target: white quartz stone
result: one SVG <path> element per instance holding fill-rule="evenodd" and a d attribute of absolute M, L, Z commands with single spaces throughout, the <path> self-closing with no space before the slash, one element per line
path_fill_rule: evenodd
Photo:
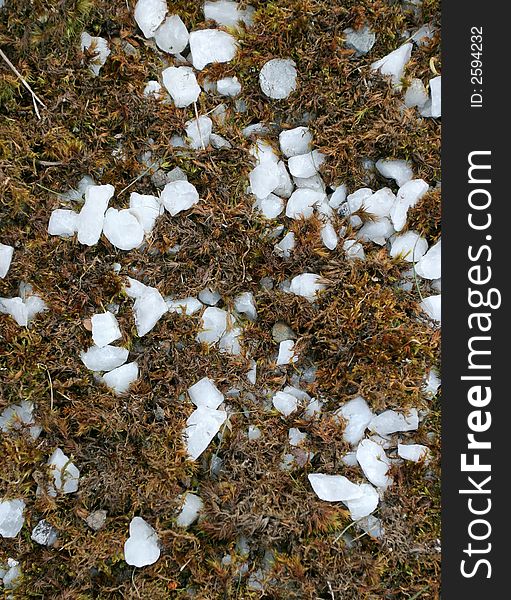
<path fill-rule="evenodd" d="M 416 430 L 418 428 L 419 422 L 417 409 L 412 408 L 407 415 L 391 410 L 387 410 L 374 417 L 369 424 L 368 427 L 371 431 L 381 436 L 384 436 L 398 432 L 403 432 Z"/>
<path fill-rule="evenodd" d="M 199 119 L 195 118 L 186 122 L 185 128 L 188 145 L 193 149 L 206 149 L 210 142 L 210 138 L 213 124 L 211 119 L 206 116 L 199 116 Z"/>
<path fill-rule="evenodd" d="M 241 85 L 236 76 L 223 78 L 217 81 L 217 91 L 219 95 L 230 97 L 235 97 L 240 94 L 241 90 Z"/>
<path fill-rule="evenodd" d="M 107 311 L 103 313 L 95 314 L 91 317 L 92 331 L 92 337 L 95 345 L 101 348 L 122 337 L 122 336 L 116 317 L 110 312 Z"/>
<path fill-rule="evenodd" d="M 429 453 L 429 448 L 426 446 L 418 444 L 398 444 L 398 456 L 406 460 L 414 462 L 418 462 L 422 459 L 427 457 Z"/>
<path fill-rule="evenodd" d="M 343 216 L 347 216 L 351 215 L 361 209 L 364 202 L 369 197 L 374 193 L 372 189 L 368 188 L 361 188 L 348 195 L 346 199 L 346 203 L 341 206 L 340 211 Z"/>
<path fill-rule="evenodd" d="M 423 179 L 413 179 L 402 185 L 398 191 L 397 195 L 397 199 L 391 210 L 390 215 L 393 225 L 396 231 L 401 231 L 406 223 L 407 214 L 409 209 L 416 205 L 421 198 L 425 195 L 429 188 L 428 184 Z"/>
<path fill-rule="evenodd" d="M 215 306 L 221 300 L 221 296 L 219 292 L 208 287 L 200 291 L 198 296 L 200 301 L 205 304 L 209 306 Z"/>
<path fill-rule="evenodd" d="M 441 239 L 436 244 L 431 247 L 417 263 L 415 266 L 416 274 L 425 279 L 434 280 L 441 277 Z"/>
<path fill-rule="evenodd" d="M 189 41 L 193 66 L 196 70 L 201 70 L 207 65 L 211 63 L 223 63 L 231 61 L 235 57 L 237 46 L 234 37 L 225 31 L 210 29 L 204 29 L 191 32 Z"/>
<path fill-rule="evenodd" d="M 301 155 L 306 155 L 311 151 L 312 135 L 307 127 L 297 127 L 289 130 L 283 130 L 279 135 L 279 142 L 282 153 L 288 158 Z"/>
<path fill-rule="evenodd" d="M 101 68 L 105 63 L 111 52 L 109 48 L 107 40 L 101 37 L 90 36 L 86 31 L 81 34 L 81 51 L 88 50 L 94 52 L 94 56 L 89 63 L 89 70 L 96 76 L 98 76 Z"/>
<path fill-rule="evenodd" d="M 382 538 L 385 532 L 382 526 L 380 519 L 372 515 L 368 515 L 370 516 L 364 518 L 357 521 L 357 525 L 366 533 L 371 537 L 377 539 Z"/>
<path fill-rule="evenodd" d="M 178 313 L 185 314 L 189 316 L 194 314 L 202 309 L 203 305 L 199 300 L 193 297 L 186 297 L 188 298 L 179 299 L 175 300 L 166 298 L 166 301 L 169 312 L 174 313 Z"/>
<path fill-rule="evenodd" d="M 132 212 L 128 209 L 118 210 L 110 207 L 106 212 L 103 227 L 103 232 L 105 236 L 112 244 L 115 247 L 122 250 L 130 250 L 139 247 L 142 243 L 144 239 L 144 230 L 140 222 Z"/>
<path fill-rule="evenodd" d="M 405 105 L 409 108 L 413 108 L 415 107 L 422 108 L 428 100 L 428 95 L 424 85 L 422 81 L 417 78 L 411 80 L 404 97 L 404 101 Z"/>
<path fill-rule="evenodd" d="M 135 362 L 130 362 L 110 371 L 103 376 L 103 381 L 111 390 L 120 395 L 127 391 L 132 383 L 137 380 L 139 373 L 138 364 Z"/>
<path fill-rule="evenodd" d="M 295 234 L 291 231 L 285 235 L 279 243 L 274 245 L 275 253 L 284 258 L 290 258 L 292 251 L 295 247 Z"/>
<path fill-rule="evenodd" d="M 415 232 L 410 230 L 402 234 L 396 235 L 391 242 L 390 254 L 393 259 L 399 257 L 408 262 L 418 262 L 428 250 L 428 245 L 427 240 Z"/>
<path fill-rule="evenodd" d="M 437 371 L 433 367 L 425 378 L 424 387 L 422 388 L 423 392 L 426 397 L 431 398 L 435 397 L 439 388 L 441 384 L 441 380 Z"/>
<path fill-rule="evenodd" d="M 405 160 L 397 159 L 380 159 L 375 164 L 375 166 L 382 176 L 395 181 L 400 187 L 412 179 L 413 173 L 410 162 Z"/>
<path fill-rule="evenodd" d="M 80 473 L 78 469 L 63 452 L 59 447 L 52 454 L 48 461 L 49 468 L 53 475 L 54 485 L 55 489 L 64 493 L 73 493 L 78 490 Z"/>
<path fill-rule="evenodd" d="M 257 318 L 257 312 L 254 297 L 252 292 L 243 292 L 236 297 L 234 301 L 234 307 L 237 312 L 241 314 L 245 314 L 250 320 L 255 321 Z"/>
<path fill-rule="evenodd" d="M 389 219 L 385 217 L 375 221 L 366 222 L 358 232 L 357 237 L 362 241 L 371 242 L 383 246 L 394 233 L 394 229 Z"/>
<path fill-rule="evenodd" d="M 179 180 L 166 184 L 161 195 L 161 200 L 166 210 L 173 216 L 175 216 L 181 212 L 189 209 L 199 202 L 200 198 L 195 186 L 187 181 Z"/>
<path fill-rule="evenodd" d="M 145 86 L 143 92 L 144 96 L 148 97 L 152 97 L 156 99 L 161 99 L 163 95 L 162 88 L 159 82 L 155 80 L 149 80 Z"/>
<path fill-rule="evenodd" d="M 11 246 L 0 243 L 0 278 L 5 278 L 9 270 L 12 259 L 14 248 Z"/>
<path fill-rule="evenodd" d="M 261 212 L 266 219 L 274 219 L 281 214 L 284 209 L 285 203 L 283 199 L 279 197 L 272 193 L 271 193 L 265 198 L 261 199 L 257 199 L 255 205 Z"/>
<path fill-rule="evenodd" d="M 345 477 L 341 475 L 330 475 L 319 473 L 312 473 L 308 475 L 308 479 L 316 495 L 322 500 L 332 502 L 355 500 L 361 496 L 361 492 L 358 485 L 354 484 Z"/>
<path fill-rule="evenodd" d="M 249 371 L 247 373 L 247 379 L 252 385 L 256 385 L 257 375 L 257 362 L 252 359 L 250 362 L 251 367 Z"/>
<path fill-rule="evenodd" d="M 279 158 L 275 150 L 272 145 L 268 142 L 264 140 L 256 140 L 255 144 L 249 149 L 249 154 L 255 158 L 258 165 L 267 162 L 271 162 L 276 164 L 279 162 Z"/>
<path fill-rule="evenodd" d="M 300 445 L 307 437 L 307 434 L 303 432 L 296 428 L 290 428 L 288 433 L 289 441 L 290 445 L 296 447 Z"/>
<path fill-rule="evenodd" d="M 258 427 L 250 425 L 248 429 L 248 440 L 253 441 L 260 438 L 261 436 L 261 431 Z"/>
<path fill-rule="evenodd" d="M 356 50 L 356 56 L 361 56 L 367 54 L 372 48 L 376 40 L 376 34 L 366 25 L 361 28 L 356 30 L 351 28 L 344 29 L 346 47 Z"/>
<path fill-rule="evenodd" d="M 204 506 L 203 502 L 200 497 L 192 493 L 185 493 L 183 499 L 183 503 L 180 511 L 176 519 L 176 524 L 180 527 L 186 528 L 193 524 L 199 517 L 200 512 Z"/>
<path fill-rule="evenodd" d="M 310 189 L 302 188 L 294 191 L 288 201 L 286 207 L 286 216 L 293 219 L 309 218 L 313 215 L 314 207 L 323 201 L 326 197 L 324 193 Z"/>
<path fill-rule="evenodd" d="M 142 31 L 145 37 L 149 38 L 153 37 L 156 31 L 163 21 L 167 12 L 167 5 L 166 0 L 138 0 L 134 12 L 135 21 Z"/>
<path fill-rule="evenodd" d="M 171 66 L 162 71 L 163 84 L 171 96 L 177 108 L 187 107 L 197 101 L 201 92 L 201 89 L 197 82 L 196 77 L 191 67 L 184 66 L 176 67 Z"/>
<path fill-rule="evenodd" d="M 2 499 L 0 502 L 0 537 L 5 538 L 12 538 L 16 537 L 23 527 L 24 519 L 25 502 L 21 499 Z"/>
<path fill-rule="evenodd" d="M 342 204 L 346 201 L 347 195 L 347 185 L 343 184 L 337 187 L 330 197 L 328 201 L 330 206 L 335 210 L 339 209 Z"/>
<path fill-rule="evenodd" d="M 167 306 L 163 298 L 158 290 L 149 286 L 144 286 L 142 292 L 135 297 L 133 308 L 138 336 L 141 337 L 151 331 L 159 320 L 167 311 Z"/>
<path fill-rule="evenodd" d="M 421 307 L 424 311 L 431 319 L 440 323 L 441 321 L 441 294 L 436 295 L 432 295 L 425 298 L 420 304 Z"/>
<path fill-rule="evenodd" d="M 277 366 L 289 364 L 298 361 L 298 356 L 295 355 L 294 348 L 295 342 L 292 340 L 288 340 L 280 342 L 279 347 L 279 351 L 277 361 Z"/>
<path fill-rule="evenodd" d="M 294 184 L 288 171 L 284 161 L 280 161 L 276 164 L 280 174 L 279 185 L 274 189 L 274 193 L 278 196 L 285 198 L 289 198 L 293 192 L 294 188 Z"/>
<path fill-rule="evenodd" d="M 363 202 L 363 210 L 373 216 L 378 218 L 389 217 L 391 209 L 397 198 L 389 188 L 382 188 L 367 198 Z"/>
<path fill-rule="evenodd" d="M 343 246 L 347 258 L 351 260 L 358 259 L 365 260 L 365 253 L 362 244 L 353 239 L 349 239 L 344 241 Z"/>
<path fill-rule="evenodd" d="M 326 186 L 320 174 L 316 172 L 316 174 L 310 177 L 303 178 L 299 177 L 293 177 L 292 179 L 297 188 L 306 188 L 325 193 Z"/>
<path fill-rule="evenodd" d="M 107 209 L 109 200 L 113 195 L 115 191 L 113 185 L 91 185 L 86 188 L 85 195 L 85 202 L 78 216 L 78 225 L 77 229 L 78 237 L 78 241 L 82 244 L 93 246 L 98 242 L 102 232 L 105 213 Z"/>
<path fill-rule="evenodd" d="M 363 483 L 358 486 L 359 488 L 360 496 L 359 497 L 345 502 L 350 512 L 351 518 L 355 521 L 368 516 L 377 508 L 379 501 L 379 495 L 376 489 L 371 485 L 367 483 Z"/>
<path fill-rule="evenodd" d="M 318 275 L 310 273 L 305 273 L 292 278 L 290 286 L 290 292 L 308 299 L 309 301 L 313 301 L 316 297 L 319 291 L 326 289 L 326 285 L 321 282 L 321 277 Z"/>
<path fill-rule="evenodd" d="M 433 118 L 437 118 L 441 117 L 441 77 L 439 76 L 430 80 L 429 84 L 431 95 L 431 115 Z"/>
<path fill-rule="evenodd" d="M 377 487 L 386 488 L 393 481 L 386 475 L 390 467 L 390 462 L 386 455 L 382 446 L 371 440 L 365 439 L 360 442 L 357 449 L 357 459 L 365 475 L 370 482 Z"/>
<path fill-rule="evenodd" d="M 322 241 L 326 248 L 333 251 L 337 247 L 338 243 L 338 236 L 332 223 L 328 221 L 322 226 L 321 231 L 321 237 Z"/>
<path fill-rule="evenodd" d="M 51 214 L 48 226 L 48 234 L 63 237 L 71 237 L 76 233 L 78 225 L 78 214 L 74 211 L 66 209 L 54 209 Z"/>
<path fill-rule="evenodd" d="M 212 380 L 206 377 L 204 377 L 188 389 L 188 393 L 192 402 L 199 408 L 201 407 L 205 407 L 213 409 L 217 409 L 224 400 L 224 396 L 218 389 Z"/>
<path fill-rule="evenodd" d="M 219 348 L 220 352 L 236 355 L 241 354 L 241 346 L 239 340 L 241 336 L 242 332 L 241 328 L 237 327 L 231 327 L 230 330 L 225 333 L 224 334 L 219 341 Z"/>
<path fill-rule="evenodd" d="M 265 199 L 278 187 L 281 181 L 281 172 L 278 166 L 278 164 L 270 161 L 263 161 L 250 172 L 249 177 L 250 185 L 252 193 L 259 199 Z"/>
<path fill-rule="evenodd" d="M 211 133 L 210 138 L 210 143 L 213 148 L 217 149 L 232 148 L 232 144 L 225 138 L 224 137 L 214 133 Z"/>
<path fill-rule="evenodd" d="M 286 99 L 296 88 L 296 80 L 297 76 L 296 65 L 291 59 L 272 59 L 266 63 L 261 70 L 259 77 L 259 81 L 261 89 L 266 96 L 273 99 Z"/>
<path fill-rule="evenodd" d="M 135 517 L 130 521 L 129 532 L 129 536 L 124 545 L 124 556 L 127 564 L 137 567 L 141 567 L 153 564 L 159 559 L 160 555 L 159 540 L 156 532 L 142 517 Z"/>
<path fill-rule="evenodd" d="M 5 568 L 0 565 L 0 579 L 2 583 L 5 590 L 13 590 L 17 588 L 20 582 L 22 576 L 22 572 L 20 567 L 19 562 L 11 558 L 8 558 Z M 8 595 L 7 598 L 13 598 L 13 595 Z M 4 0 L 1 0 L 0 5 L 1 9 L 1 3 Z"/>
<path fill-rule="evenodd" d="M 12 404 L 4 409 L 0 414 L 0 431 L 5 433 L 11 430 L 18 430 L 28 426 L 32 439 L 37 439 L 43 429 L 39 426 L 35 425 L 35 420 L 33 415 L 34 405 L 32 401 L 22 400 L 17 404 Z"/>
<path fill-rule="evenodd" d="M 406 43 L 401 46 L 381 59 L 371 64 L 371 68 L 374 70 L 379 70 L 382 75 L 387 75 L 391 76 L 392 82 L 395 86 L 399 86 L 401 79 L 403 76 L 405 67 L 410 58 L 413 46 L 413 43 Z"/>
<path fill-rule="evenodd" d="M 293 412 L 297 410 L 298 406 L 298 401 L 296 397 L 288 393 L 280 391 L 273 396 L 272 403 L 276 410 L 285 416 L 289 416 Z"/>
<path fill-rule="evenodd" d="M 179 54 L 185 49 L 188 44 L 189 38 L 189 33 L 182 19 L 177 15 L 171 15 L 166 18 L 156 31 L 154 37 L 156 43 L 160 49 L 171 54 Z"/>
<path fill-rule="evenodd" d="M 125 363 L 130 352 L 125 348 L 107 345 L 101 348 L 95 345 L 86 351 L 80 353 L 80 357 L 87 369 L 97 372 L 102 371 L 109 371 L 118 367 Z"/>
<path fill-rule="evenodd" d="M 227 312 L 221 309 L 214 307 L 207 307 L 202 316 L 202 330 L 197 335 L 197 341 L 209 344 L 213 344 L 218 341 L 225 333 L 227 329 Z"/>
<path fill-rule="evenodd" d="M 304 412 L 304 417 L 308 419 L 314 419 L 317 415 L 321 413 L 321 409 L 324 403 L 320 400 L 312 397 L 308 403 Z"/>
<path fill-rule="evenodd" d="M 91 185 L 95 185 L 94 181 L 91 177 L 86 175 L 80 179 L 75 189 L 70 189 L 66 192 L 61 195 L 62 200 L 74 201 L 78 201 L 83 199 L 85 193 L 87 188 Z"/>
<path fill-rule="evenodd" d="M 204 406 L 196 409 L 190 416 L 187 421 L 187 426 L 185 430 L 185 441 L 189 457 L 195 461 L 206 449 L 220 429 L 227 418 L 227 412 L 213 409 Z"/>
<path fill-rule="evenodd" d="M 237 2 L 226 0 L 218 0 L 216 1 L 206 1 L 204 4 L 204 14 L 206 19 L 213 20 L 219 24 L 228 27 L 235 27 L 241 21 L 248 25 L 252 24 L 252 16 L 254 9 L 250 6 L 245 9 L 240 9 Z"/>
<path fill-rule="evenodd" d="M 325 162 L 325 156 L 317 150 L 314 150 L 306 154 L 293 156 L 289 158 L 288 165 L 290 173 L 295 177 L 307 178 L 313 176 L 318 173 L 320 166 Z"/>
<path fill-rule="evenodd" d="M 352 451 L 345 454 L 341 459 L 343 463 L 347 466 L 351 467 L 355 467 L 358 466 L 358 462 L 356 458 L 356 452 Z"/>
<path fill-rule="evenodd" d="M 134 192 L 130 194 L 130 212 L 137 218 L 146 234 L 150 233 L 154 227 L 157 218 L 164 213 L 164 208 L 157 197 L 152 195 L 141 194 Z"/>
<path fill-rule="evenodd" d="M 373 418 L 374 414 L 363 397 L 358 396 L 343 405 L 336 413 L 343 418 L 346 422 L 345 428 L 343 434 L 343 439 L 347 442 L 353 445 L 358 444 L 363 437 L 366 429 Z"/>

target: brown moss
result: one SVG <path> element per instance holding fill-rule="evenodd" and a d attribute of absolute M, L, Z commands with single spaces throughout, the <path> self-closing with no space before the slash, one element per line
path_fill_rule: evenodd
<path fill-rule="evenodd" d="M 276 147 L 279 129 L 309 123 L 316 143 L 329 157 L 323 174 L 327 184 L 387 186 L 389 182 L 364 170 L 360 159 L 405 158 L 412 161 L 415 174 L 431 183 L 440 179 L 439 123 L 402 108 L 401 96 L 369 64 L 401 44 L 400 30 L 415 31 L 424 21 L 438 21 L 438 2 L 425 0 L 422 17 L 384 0 L 250 2 L 257 8 L 253 27 L 239 32 L 240 50 L 231 64 L 207 66 L 199 78 L 238 75 L 248 111 L 238 113 L 230 100 L 203 93 L 198 109 L 205 114 L 221 101 L 227 105 L 227 121 L 216 129 L 234 143 L 232 151 L 173 151 L 169 143 L 195 111 L 151 102 L 141 94 L 147 80 L 157 78 L 167 62 L 138 31 L 125 3 L 102 0 L 63 0 L 54 5 L 41 1 L 12 0 L 0 13 L 2 48 L 48 107 L 37 120 L 29 95 L 3 64 L 0 88 L 0 209 L 1 241 L 16 247 L 8 278 L 0 280 L 0 296 L 14 296 L 20 281 L 29 281 L 50 306 L 27 331 L 0 314 L 0 410 L 25 398 L 33 401 L 44 432 L 36 444 L 23 432 L 1 436 L 0 497 L 22 497 L 27 501 L 26 524 L 17 540 L 0 540 L 0 563 L 9 555 L 20 559 L 26 578 L 17 593 L 19 598 L 186 598 L 191 587 L 199 598 L 362 598 L 367 599 L 438 598 L 438 443 L 423 439 L 433 450 L 431 464 L 400 468 L 379 515 L 387 532 L 385 544 L 362 536 L 351 548 L 340 534 L 351 522 L 344 507 L 320 502 L 308 485 L 307 472 L 345 473 L 356 481 L 361 471 L 345 467 L 341 457 L 350 449 L 342 440 L 342 424 L 332 415 L 342 401 L 362 393 L 375 409 L 427 406 L 419 391 L 425 370 L 438 361 L 439 337 L 417 311 L 418 294 L 396 288 L 405 265 L 389 259 L 387 252 L 365 243 L 366 262 L 348 262 L 341 249 L 329 253 L 319 241 L 320 221 L 284 221 L 297 238 L 296 252 L 286 262 L 276 256 L 267 221 L 254 214 L 245 190 L 251 163 L 241 128 L 261 120 L 272 127 L 267 139 Z M 223 390 L 246 387 L 247 358 L 222 356 L 195 342 L 200 318 L 167 314 L 143 340 L 136 337 L 130 301 L 123 292 L 124 279 L 111 271 L 113 262 L 166 294 L 180 297 L 195 295 L 207 285 L 219 289 L 228 307 L 238 292 L 253 291 L 260 318 L 246 326 L 244 347 L 259 366 L 258 384 L 249 395 L 229 398 L 233 413 L 222 435 L 196 463 L 186 461 L 181 433 L 192 406 L 180 395 L 201 376 L 211 376 Z M 140 153 L 150 149 L 167 170 L 179 165 L 199 191 L 203 202 L 182 216 L 161 218 L 145 251 L 119 252 L 104 239 L 93 248 L 46 235 L 50 210 L 62 205 L 59 195 L 86 173 L 121 190 L 138 181 L 112 201 L 115 207 L 127 206 L 129 191 L 155 193 L 147 171 L 141 179 Z M 110 303 L 118 304 L 123 341 L 144 374 L 127 396 L 115 397 L 84 368 L 78 354 L 91 343 L 83 320 Z M 291 383 L 296 368 L 276 369 L 271 327 L 282 319 L 297 333 L 301 368 L 310 361 L 319 366 L 316 381 L 303 388 L 326 404 L 321 419 L 308 422 L 300 411 L 287 419 L 263 409 L 265 388 L 272 391 Z M 162 541 L 162 558 L 152 567 L 134 570 L 123 561 L 122 550 L 131 517 L 140 514 L 155 526 Z M 81 468 L 80 492 L 62 498 L 36 497 L 37 484 L 48 480 L 47 457 L 58 446 Z M 275 56 L 294 58 L 299 74 L 298 90 L 286 101 L 270 101 L 261 93 L 257 79 L 262 64 Z M 410 211 L 409 225 L 434 242 L 440 234 L 439 191 L 433 191 Z M 277 289 L 279 284 L 304 271 L 320 273 L 329 285 L 315 305 Z M 86 56 L 78 51 L 81 31 L 108 37 L 112 52 L 98 79 L 89 75 Z M 184 532 L 173 524 L 179 493 L 197 490 L 205 502 L 204 521 Z M 438 36 L 415 52 L 404 79 L 432 77 L 431 64 L 440 69 Z M 368 23 L 377 34 L 376 46 L 360 59 L 344 48 L 343 29 Z M 283 471 L 280 464 L 289 447 L 288 427 L 298 427 L 309 434 L 306 447 L 295 455 L 302 465 Z M 59 530 L 58 550 L 40 547 L 30 539 L 30 530 L 43 516 Z M 247 577 L 261 567 L 266 549 L 276 552 L 264 595 L 247 589 Z M 172 6 L 190 28 L 205 26 L 200 2 L 177 1 Z M 109 511 L 106 527 L 94 534 L 83 519 L 97 508 Z M 250 554 L 243 557 L 234 546 L 240 535 L 249 538 Z M 260 426 L 262 438 L 250 443 L 245 435 L 249 424 Z M 436 405 L 422 429 L 439 431 Z M 224 462 L 219 475 L 211 474 L 210 459 L 214 454 Z M 273 278 L 273 291 L 259 286 L 262 277 Z M 167 252 L 178 243 L 182 248 L 176 257 Z M 241 577 L 238 570 L 246 561 L 249 571 Z M 134 48 L 134 55 L 125 54 L 126 42 Z M 231 565 L 221 559 L 230 553 Z"/>

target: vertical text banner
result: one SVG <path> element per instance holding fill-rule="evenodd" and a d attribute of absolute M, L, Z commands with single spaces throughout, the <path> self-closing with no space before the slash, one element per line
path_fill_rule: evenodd
<path fill-rule="evenodd" d="M 505 283 L 509 276 L 511 240 L 510 220 L 511 186 L 504 187 L 504 179 L 511 182 L 510 109 L 505 90 L 508 78 L 507 56 L 510 37 L 505 33 L 511 10 L 508 3 L 466 1 L 461 3 L 451 0 L 443 3 L 442 30 L 442 136 L 443 259 L 442 270 L 442 320 L 443 476 L 442 599 L 449 600 L 511 597 L 507 583 L 510 569 L 507 565 L 511 535 L 511 522 L 508 499 L 511 476 L 511 420 L 511 395 L 507 381 L 511 377 L 510 347 L 511 321 Z"/>

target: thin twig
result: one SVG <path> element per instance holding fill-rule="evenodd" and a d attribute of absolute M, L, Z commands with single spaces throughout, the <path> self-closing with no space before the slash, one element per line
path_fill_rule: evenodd
<path fill-rule="evenodd" d="M 335 543 L 351 528 L 355 525 L 356 525 L 356 521 L 353 521 L 341 531 L 339 535 L 335 538 L 334 543 Z"/>
<path fill-rule="evenodd" d="M 43 363 L 38 363 L 38 366 L 40 366 L 44 368 L 46 372 L 49 381 L 50 393 L 50 410 L 53 410 L 54 400 L 54 394 L 52 381 L 50 373 L 46 365 L 42 364 Z"/>
<path fill-rule="evenodd" d="M 199 135 L 200 141 L 201 141 L 202 149 L 205 150 L 205 146 L 204 142 L 200 128 L 199 117 L 196 102 L 194 102 L 194 109 L 197 123 L 197 127 Z"/>
<path fill-rule="evenodd" d="M 39 111 L 36 102 L 38 102 L 43 108 L 47 108 L 43 101 L 38 97 L 27 82 L 1 49 L 0 50 L 0 55 L 5 62 L 20 80 L 24 86 L 31 94 L 35 112 L 39 120 L 41 119 Z"/>
<path fill-rule="evenodd" d="M 122 194 L 143 177 L 152 169 L 158 164 L 159 160 L 156 160 L 144 171 L 138 176 L 129 184 L 118 193 L 117 196 L 119 196 Z"/>
<path fill-rule="evenodd" d="M 44 190 L 58 196 L 64 196 L 64 194 L 62 193 L 57 192 L 46 187 L 41 184 L 37 183 L 34 184 L 38 187 L 39 187 Z"/>
<path fill-rule="evenodd" d="M 335 597 L 332 586 L 330 582 L 331 581 L 327 581 L 328 586 L 329 590 L 332 600 L 335 600 Z"/>
<path fill-rule="evenodd" d="M 417 600 L 422 594 L 430 589 L 430 587 L 428 584 L 427 586 L 420 590 L 409 599 L 410 600 Z"/>

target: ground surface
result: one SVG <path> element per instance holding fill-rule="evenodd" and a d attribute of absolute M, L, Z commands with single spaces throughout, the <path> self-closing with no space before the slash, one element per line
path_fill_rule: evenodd
<path fill-rule="evenodd" d="M 437 401 L 426 401 L 420 391 L 424 373 L 438 362 L 439 334 L 420 316 L 418 291 L 404 292 L 394 286 L 406 265 L 389 259 L 387 250 L 368 244 L 365 263 L 347 262 L 341 248 L 331 253 L 322 246 L 317 221 L 293 222 L 298 248 L 287 262 L 275 256 L 264 219 L 255 217 L 245 190 L 250 164 L 241 128 L 260 120 L 286 127 L 301 125 L 308 112 L 315 145 L 329 156 L 323 172 L 326 183 L 346 182 L 350 191 L 369 183 L 360 159 L 401 158 L 411 159 L 416 177 L 439 182 L 439 122 L 401 109 L 402 99 L 383 78 L 372 75 L 368 65 L 400 45 L 398 33 L 438 19 L 438 3 L 426 0 L 420 17 L 397 2 L 296 0 L 251 3 L 258 9 L 254 26 L 240 37 L 241 50 L 233 62 L 202 71 L 212 77 L 236 74 L 243 84 L 247 113 L 230 112 L 223 134 L 235 144 L 233 150 L 193 152 L 188 158 L 174 154 L 168 140 L 194 115 L 193 110 L 162 106 L 142 96 L 146 81 L 157 78 L 165 64 L 139 33 L 126 2 L 119 0 L 10 0 L 0 14 L 0 46 L 46 104 L 38 121 L 30 98 L 14 74 L 2 65 L 0 91 L 0 240 L 16 248 L 8 278 L 0 281 L 0 296 L 14 296 L 20 281 L 29 281 L 50 307 L 27 330 L 0 314 L 0 410 L 23 399 L 33 400 L 43 432 L 36 444 L 24 435 L 0 435 L 0 497 L 23 497 L 27 504 L 25 528 L 16 540 L 0 540 L 0 562 L 10 555 L 21 561 L 24 577 L 15 598 L 186 598 L 195 590 L 195 598 L 435 599 L 439 597 L 439 461 Z M 249 289 L 255 296 L 260 318 L 246 333 L 246 348 L 258 362 L 260 376 L 252 405 L 233 398 L 234 415 L 220 445 L 215 441 L 197 463 L 187 461 L 181 433 L 192 406 L 178 397 L 201 376 L 210 376 L 224 392 L 234 386 L 246 388 L 247 359 L 208 352 L 194 340 L 200 320 L 168 314 L 149 335 L 137 339 L 129 300 L 122 290 L 124 280 L 111 270 L 117 261 L 125 274 L 136 267 L 144 282 L 177 297 L 194 296 L 207 285 L 217 288 L 226 299 Z M 307 483 L 307 472 L 350 473 L 339 459 L 347 448 L 331 412 L 355 394 L 362 394 L 375 410 L 413 406 L 430 409 L 414 439 L 432 448 L 432 463 L 401 465 L 378 513 L 387 534 L 379 541 L 363 535 L 350 548 L 339 534 L 351 521 L 341 505 L 320 502 Z M 165 169 L 181 166 L 204 200 L 183 217 L 162 216 L 147 251 L 118 252 L 104 239 L 93 249 L 46 234 L 50 211 L 60 205 L 54 193 L 73 187 L 84 173 L 121 190 L 140 176 L 139 154 L 147 149 L 151 137 L 153 156 L 165 159 Z M 311 422 L 262 410 L 258 395 L 263 388 L 277 389 L 294 373 L 269 367 L 276 347 L 270 331 L 276 321 L 285 320 L 300 337 L 301 355 L 318 367 L 317 379 L 307 391 L 325 402 L 322 418 Z M 117 397 L 93 380 L 78 356 L 91 342 L 83 320 L 112 301 L 119 304 L 124 341 L 143 374 L 127 396 Z M 130 519 L 141 514 L 155 527 L 162 542 L 162 557 L 154 566 L 136 570 L 124 563 L 122 551 Z M 61 447 L 81 470 L 80 492 L 55 499 L 35 496 L 36 483 L 46 477 L 45 462 L 55 447 Z M 256 78 L 268 58 L 292 56 L 299 72 L 299 89 L 285 102 L 271 102 L 261 94 Z M 264 290 L 258 282 L 267 276 L 278 282 L 305 271 L 321 274 L 330 284 L 315 305 L 284 292 Z M 288 472 L 279 468 L 290 426 L 307 432 L 314 464 Z M 108 38 L 112 53 L 98 78 L 92 77 L 78 48 L 82 30 Z M 439 193 L 430 193 L 414 211 L 410 223 L 433 243 L 439 236 Z M 179 495 L 186 490 L 198 491 L 205 504 L 202 522 L 183 532 L 173 524 Z M 377 34 L 377 42 L 368 56 L 356 60 L 343 47 L 342 30 L 366 21 Z M 439 37 L 414 52 L 405 76 L 431 77 L 431 61 L 440 73 Z M 274 552 L 275 562 L 264 592 L 247 590 L 247 577 L 236 576 L 240 564 L 248 560 L 249 572 L 259 569 L 266 549 Z M 43 548 L 30 539 L 30 530 L 43 516 L 60 531 L 57 548 Z M 178 1 L 172 5 L 191 29 L 204 22 L 200 2 Z M 107 525 L 95 534 L 83 519 L 96 509 L 108 510 Z M 261 427 L 262 439 L 249 443 L 245 436 L 249 423 Z M 245 536 L 251 547 L 248 559 L 236 553 L 235 542 Z M 220 99 L 202 93 L 200 113 L 213 109 Z M 217 477 L 210 474 L 210 457 L 217 452 L 224 465 Z M 137 192 L 156 193 L 148 175 L 137 181 Z M 165 251 L 177 243 L 183 248 L 175 259 Z M 123 52 L 124 40 L 136 48 L 134 57 Z M 376 175 L 375 189 L 389 183 Z M 117 197 L 118 207 L 127 202 L 128 193 Z M 111 155 L 121 142 L 124 153 Z M 231 565 L 220 563 L 231 552 Z"/>

